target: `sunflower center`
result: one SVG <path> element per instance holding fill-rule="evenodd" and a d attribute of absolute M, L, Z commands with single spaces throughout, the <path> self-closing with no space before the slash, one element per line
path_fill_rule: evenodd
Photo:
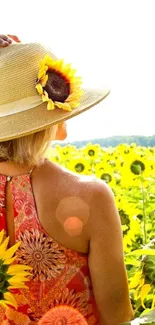
<path fill-rule="evenodd" d="M 143 162 L 139 160 L 135 160 L 134 163 L 133 161 L 130 167 L 132 173 L 136 175 L 140 175 L 145 169 L 145 166 Z"/>
<path fill-rule="evenodd" d="M 68 97 L 70 93 L 70 87 L 68 82 L 63 75 L 58 72 L 54 70 L 50 70 L 47 72 L 48 78 L 48 80 L 44 89 L 48 94 L 49 98 L 53 100 L 54 101 L 62 102 L 63 104 Z"/>
<path fill-rule="evenodd" d="M 85 168 L 83 164 L 81 163 L 77 163 L 75 166 L 75 170 L 78 172 L 83 172 L 84 168 Z"/>
<path fill-rule="evenodd" d="M 94 156 L 95 155 L 95 151 L 92 149 L 91 148 L 88 152 L 89 157 L 90 156 Z"/>
<path fill-rule="evenodd" d="M 111 175 L 107 173 L 103 173 L 100 178 L 106 182 L 106 183 L 110 183 L 112 179 Z"/>
<path fill-rule="evenodd" d="M 131 150 L 125 149 L 124 152 L 126 154 L 128 154 L 130 151 Z"/>
<path fill-rule="evenodd" d="M 114 167 L 116 166 L 116 162 L 112 160 L 110 160 L 108 161 L 111 166 Z"/>

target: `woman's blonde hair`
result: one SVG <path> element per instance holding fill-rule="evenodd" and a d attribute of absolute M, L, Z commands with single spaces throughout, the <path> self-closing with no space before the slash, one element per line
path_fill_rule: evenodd
<path fill-rule="evenodd" d="M 14 163 L 21 164 L 28 164 L 29 166 L 34 165 L 39 165 L 43 162 L 45 158 L 45 154 L 50 144 L 50 141 L 54 140 L 56 134 L 57 126 L 53 126 L 51 127 L 36 133 L 19 138 L 3 142 L 0 142 L 0 162 L 5 161 L 16 162 Z"/>

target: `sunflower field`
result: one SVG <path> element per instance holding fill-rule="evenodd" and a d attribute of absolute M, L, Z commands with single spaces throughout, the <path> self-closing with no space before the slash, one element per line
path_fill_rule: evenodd
<path fill-rule="evenodd" d="M 87 175 L 93 174 L 104 181 L 110 186 L 114 193 L 117 207 L 120 215 L 122 226 L 124 249 L 125 261 L 128 275 L 131 301 L 135 312 L 135 317 L 144 316 L 146 312 L 151 311 L 155 306 L 155 215 L 155 148 L 147 147 L 141 147 L 134 144 L 128 145 L 122 144 L 114 148 L 102 148 L 99 144 L 93 145 L 89 142 L 85 147 L 78 149 L 75 146 L 67 145 L 63 147 L 56 145 L 48 150 L 48 158 L 76 173 Z"/>

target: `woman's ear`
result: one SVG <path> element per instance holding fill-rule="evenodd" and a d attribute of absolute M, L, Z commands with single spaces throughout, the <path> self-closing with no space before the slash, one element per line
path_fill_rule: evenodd
<path fill-rule="evenodd" d="M 55 139 L 58 140 L 65 140 L 67 136 L 67 126 L 65 122 L 61 122 L 63 123 L 59 123 L 57 128 L 56 135 Z"/>

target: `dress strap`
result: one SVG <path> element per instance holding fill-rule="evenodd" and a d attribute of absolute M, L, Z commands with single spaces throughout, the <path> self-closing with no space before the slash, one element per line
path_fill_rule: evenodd
<path fill-rule="evenodd" d="M 34 165 L 29 172 L 30 177 L 35 167 Z"/>

